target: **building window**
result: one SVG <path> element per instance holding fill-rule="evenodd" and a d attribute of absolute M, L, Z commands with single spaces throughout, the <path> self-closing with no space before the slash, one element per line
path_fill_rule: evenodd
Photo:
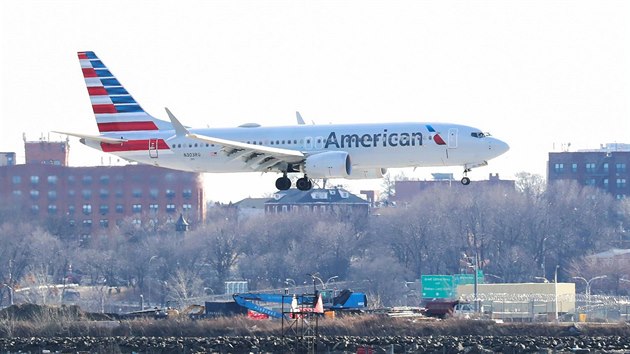
<path fill-rule="evenodd" d="M 108 228 L 109 224 L 109 220 L 107 219 L 100 219 L 99 223 L 101 228 Z"/>
<path fill-rule="evenodd" d="M 626 184 L 626 179 L 621 178 L 616 180 L 616 185 L 617 189 L 621 189 L 625 188 Z"/>
<path fill-rule="evenodd" d="M 100 205 L 100 206 L 99 210 L 101 215 L 105 215 L 107 214 L 109 210 L 109 206 L 107 205 Z"/>
<path fill-rule="evenodd" d="M 82 180 L 84 185 L 89 185 L 91 184 L 93 180 L 92 176 L 88 175 L 84 176 L 83 176 Z"/>
<path fill-rule="evenodd" d="M 149 193 L 151 198 L 156 199 L 159 197 L 159 190 L 155 188 L 151 188 Z"/>
<path fill-rule="evenodd" d="M 109 184 L 110 178 L 108 175 L 104 175 L 100 176 L 100 183 L 104 185 L 105 185 Z"/>
<path fill-rule="evenodd" d="M 91 214 L 92 210 L 92 208 L 91 204 L 84 204 L 82 208 L 85 215 L 87 215 Z"/>
<path fill-rule="evenodd" d="M 16 197 L 21 197 L 22 195 L 22 191 L 18 190 L 14 190 L 13 192 L 13 196 Z"/>
<path fill-rule="evenodd" d="M 108 198 L 109 194 L 109 191 L 106 189 L 100 189 L 99 194 L 101 199 L 104 199 Z"/>
<path fill-rule="evenodd" d="M 48 176 L 47 179 L 49 185 L 56 185 L 58 180 L 58 177 L 55 175 L 51 175 L 53 176 Z"/>
<path fill-rule="evenodd" d="M 183 198 L 188 199 L 190 199 L 192 196 L 192 190 L 190 189 L 184 189 L 182 193 L 183 197 Z"/>
<path fill-rule="evenodd" d="M 82 195 L 84 199 L 88 200 L 90 199 L 92 195 L 92 191 L 88 189 L 84 189 L 83 191 L 82 189 Z"/>
<path fill-rule="evenodd" d="M 572 172 L 575 173 L 576 173 L 578 168 L 578 164 L 577 163 L 573 163 L 571 169 L 572 167 Z"/>
<path fill-rule="evenodd" d="M 596 171 L 596 167 L 595 163 L 586 163 L 585 168 L 586 166 L 586 172 L 589 173 L 594 173 Z"/>
<path fill-rule="evenodd" d="M 175 197 L 175 191 L 171 189 L 167 189 L 166 192 L 166 196 L 167 198 L 171 198 Z"/>
<path fill-rule="evenodd" d="M 183 204 L 182 207 L 185 212 L 186 210 L 186 212 L 191 210 L 192 209 L 192 205 L 190 204 Z"/>
<path fill-rule="evenodd" d="M 174 204 L 167 204 L 166 207 L 166 211 L 170 213 L 175 212 L 176 208 Z"/>
<path fill-rule="evenodd" d="M 75 209 L 76 209 L 74 205 L 69 205 L 68 208 L 68 214 L 70 215 L 74 215 L 75 211 Z"/>
<path fill-rule="evenodd" d="M 31 198 L 34 200 L 38 199 L 39 197 L 39 191 L 37 190 L 31 190 L 30 193 Z"/>
<path fill-rule="evenodd" d="M 117 204 L 115 208 L 117 213 L 122 213 L 124 212 L 124 208 L 122 204 Z"/>
<path fill-rule="evenodd" d="M 57 210 L 57 206 L 53 204 L 49 204 L 51 205 L 48 205 L 48 213 L 51 214 L 56 214 Z"/>
<path fill-rule="evenodd" d="M 606 177 L 603 181 L 604 189 L 607 190 L 609 189 L 609 181 Z"/>
<path fill-rule="evenodd" d="M 84 219 L 82 223 L 83 223 L 83 227 L 87 228 L 91 228 L 92 226 L 92 220 L 90 219 Z"/>
<path fill-rule="evenodd" d="M 626 164 L 624 163 L 617 163 L 616 166 L 616 171 L 622 173 L 626 171 Z"/>
<path fill-rule="evenodd" d="M 69 175 L 68 178 L 68 183 L 69 185 L 73 185 L 75 184 L 76 180 L 75 176 L 71 175 Z"/>
<path fill-rule="evenodd" d="M 21 182 L 21 176 L 12 176 L 12 183 L 15 184 L 20 184 Z"/>
<path fill-rule="evenodd" d="M 150 204 L 149 207 L 151 212 L 157 212 L 158 210 L 158 204 Z"/>
<path fill-rule="evenodd" d="M 132 211 L 135 213 L 140 213 L 142 211 L 142 207 L 141 204 L 133 204 L 132 207 Z"/>
<path fill-rule="evenodd" d="M 560 163 L 556 163 L 554 166 L 554 171 L 557 173 L 562 173 L 564 169 L 564 164 Z"/>
<path fill-rule="evenodd" d="M 68 191 L 68 197 L 73 198 L 77 195 L 76 194 L 75 190 L 71 189 L 69 190 Z"/>
<path fill-rule="evenodd" d="M 593 178 L 587 178 L 585 182 L 586 185 L 589 186 L 595 186 L 596 184 L 596 180 Z"/>
<path fill-rule="evenodd" d="M 609 163 L 604 163 L 603 165 L 603 169 L 604 173 L 608 173 L 609 171 Z"/>
<path fill-rule="evenodd" d="M 123 197 L 123 190 L 119 189 L 115 191 L 115 195 L 118 199 L 119 198 Z"/>
<path fill-rule="evenodd" d="M 133 197 L 138 198 L 142 197 L 142 192 L 140 188 L 134 188 L 132 191 L 132 193 Z"/>
<path fill-rule="evenodd" d="M 48 192 L 48 199 L 51 200 L 56 200 L 57 198 L 57 192 L 53 190 L 49 191 Z"/>
<path fill-rule="evenodd" d="M 615 199 L 620 200 L 624 199 L 624 195 L 620 194 L 617 194 L 615 197 Z"/>
<path fill-rule="evenodd" d="M 31 184 L 36 185 L 39 183 L 39 176 L 30 176 L 30 180 Z"/>
<path fill-rule="evenodd" d="M 37 205 L 32 205 L 31 207 L 31 211 L 34 213 L 38 213 L 39 211 L 39 206 Z"/>

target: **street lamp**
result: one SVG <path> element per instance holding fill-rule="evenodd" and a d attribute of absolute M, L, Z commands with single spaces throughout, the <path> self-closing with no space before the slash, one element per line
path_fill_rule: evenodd
<path fill-rule="evenodd" d="M 151 290 L 151 282 L 149 278 L 148 281 L 148 289 L 147 302 L 150 306 Z M 156 255 L 152 255 L 154 256 L 151 256 L 148 263 L 149 265 L 149 274 L 151 271 L 151 264 L 154 259 L 158 258 L 158 256 Z"/>
<path fill-rule="evenodd" d="M 329 278 L 328 278 L 326 282 L 325 283 L 324 289 L 326 289 L 329 283 L 335 279 L 339 277 L 337 276 L 333 276 Z"/>
<path fill-rule="evenodd" d="M 534 276 L 533 278 L 538 280 L 542 280 L 544 284 L 545 283 L 549 283 L 548 279 L 544 277 L 542 277 Z"/>
<path fill-rule="evenodd" d="M 587 298 L 587 309 L 590 313 L 591 293 L 591 283 L 595 280 L 607 278 L 607 275 L 600 275 L 592 278 L 588 280 L 586 278 L 579 276 L 575 276 L 571 278 L 576 279 L 578 279 L 583 281 L 586 283 L 586 287 L 585 294 Z"/>
<path fill-rule="evenodd" d="M 558 273 L 559 265 L 556 265 L 554 275 L 554 288 L 555 316 L 555 321 L 557 322 L 559 321 L 558 314 L 558 292 L 557 285 L 558 281 L 557 277 Z"/>
<path fill-rule="evenodd" d="M 314 294 L 315 292 L 316 294 L 316 285 L 315 280 L 318 280 L 321 284 L 323 289 L 325 289 L 325 284 L 321 278 L 317 275 L 319 273 L 310 274 L 312 273 L 307 273 L 307 275 L 312 277 L 313 281 Z"/>

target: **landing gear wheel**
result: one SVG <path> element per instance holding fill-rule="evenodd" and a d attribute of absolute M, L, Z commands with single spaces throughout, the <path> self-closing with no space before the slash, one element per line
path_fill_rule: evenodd
<path fill-rule="evenodd" d="M 278 178 L 275 183 L 276 188 L 279 190 L 286 190 L 290 189 L 291 185 L 291 181 L 288 177 L 284 176 L 279 178 Z"/>
<path fill-rule="evenodd" d="M 309 178 L 305 176 L 306 177 L 301 178 L 296 181 L 296 185 L 299 190 L 303 191 L 307 191 L 311 189 L 312 187 L 312 183 Z"/>
<path fill-rule="evenodd" d="M 461 180 L 462 185 L 469 185 L 471 181 L 470 178 L 467 177 L 463 177 Z"/>

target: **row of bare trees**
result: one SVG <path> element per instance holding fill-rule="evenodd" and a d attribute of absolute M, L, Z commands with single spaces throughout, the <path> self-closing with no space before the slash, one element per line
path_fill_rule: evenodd
<path fill-rule="evenodd" d="M 7 302 L 7 285 L 16 288 L 46 284 L 58 284 L 80 278 L 83 284 L 107 287 L 128 287 L 152 303 L 165 303 L 168 299 L 185 303 L 205 294 L 222 294 L 226 280 L 248 280 L 250 289 L 283 288 L 289 278 L 299 285 L 311 280 L 306 274 L 318 272 L 324 280 L 333 276 L 338 281 L 351 281 L 383 305 L 402 304 L 406 282 L 416 281 L 424 274 L 451 274 L 468 271 L 462 262 L 463 257 L 475 256 L 485 273 L 503 282 L 531 281 L 536 277 L 552 278 L 557 265 L 560 280 L 569 280 L 573 276 L 588 276 L 589 264 L 585 257 L 596 252 L 622 246 L 624 241 L 624 226 L 628 224 L 630 205 L 625 200 L 617 201 L 602 191 L 567 182 L 561 182 L 545 187 L 540 177 L 523 173 L 518 177 L 517 188 L 441 187 L 428 190 L 411 203 L 373 210 L 368 220 L 341 215 L 285 214 L 242 218 L 232 207 L 212 207 L 204 225 L 197 225 L 182 237 L 170 227 L 161 229 L 140 229 L 130 223 L 115 229 L 112 236 L 95 237 L 89 242 L 80 242 L 58 228 L 59 220 L 39 225 L 7 217 L 9 211 L 0 214 L 0 277 L 5 285 L 1 290 L 3 304 Z M 630 269 L 616 269 L 619 279 L 627 272 L 630 279 Z M 622 291 L 624 286 L 611 285 L 611 291 Z"/>

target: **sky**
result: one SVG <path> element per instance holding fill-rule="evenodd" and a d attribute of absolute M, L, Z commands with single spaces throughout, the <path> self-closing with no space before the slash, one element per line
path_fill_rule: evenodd
<path fill-rule="evenodd" d="M 409 121 L 449 122 L 474 126 L 509 143 L 511 151 L 468 174 L 473 181 L 487 179 L 490 172 L 508 180 L 523 171 L 545 176 L 548 152 L 594 148 L 606 143 L 630 143 L 630 1 L 447 1 L 190 1 L 60 1 L 4 0 L 0 2 L 0 151 L 14 151 L 23 162 L 23 132 L 29 141 L 44 137 L 53 140 L 66 139 L 50 131 L 98 132 L 75 52 L 93 50 L 148 113 L 168 121 L 163 107 L 167 107 L 186 125 L 196 127 L 231 127 L 252 121 L 267 126 L 295 124 L 295 111 L 316 124 Z M 276 174 L 205 174 L 207 199 L 225 202 L 272 194 Z M 74 167 L 116 163 L 116 158 L 81 145 L 76 138 L 70 138 L 70 163 Z M 432 172 L 449 172 L 460 178 L 462 167 L 393 170 L 412 178 L 429 179 Z M 381 188 L 381 181 L 334 181 L 352 190 Z"/>

